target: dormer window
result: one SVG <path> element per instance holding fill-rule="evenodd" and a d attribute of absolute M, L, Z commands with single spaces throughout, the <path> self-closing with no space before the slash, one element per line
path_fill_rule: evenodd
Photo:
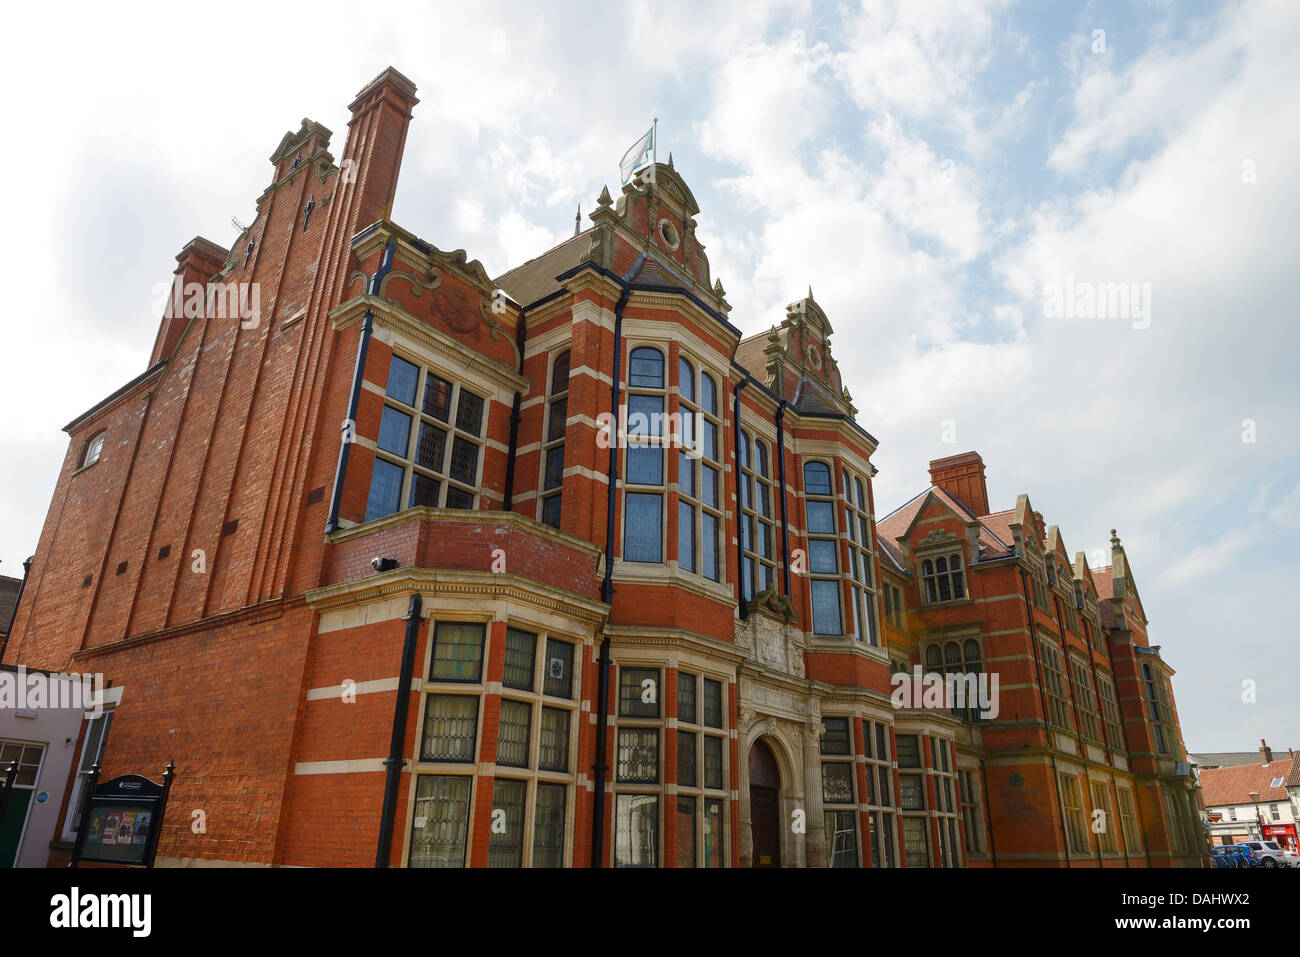
<path fill-rule="evenodd" d="M 100 459 L 106 433 L 103 430 L 92 437 L 88 442 L 85 448 L 80 468 L 84 468 L 94 464 Z"/>
<path fill-rule="evenodd" d="M 959 552 L 943 556 L 923 559 L 921 563 L 921 573 L 926 603 L 931 604 L 960 600 L 966 597 L 964 583 L 963 562 Z"/>

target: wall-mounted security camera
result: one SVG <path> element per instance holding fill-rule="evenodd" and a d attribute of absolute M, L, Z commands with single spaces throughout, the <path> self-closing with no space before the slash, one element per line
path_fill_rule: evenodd
<path fill-rule="evenodd" d="M 393 558 L 383 557 L 374 557 L 370 563 L 375 572 L 383 572 L 397 568 L 399 564 L 397 560 Z"/>

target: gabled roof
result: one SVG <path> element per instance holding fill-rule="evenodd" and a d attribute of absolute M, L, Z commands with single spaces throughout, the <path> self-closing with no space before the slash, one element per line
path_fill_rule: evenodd
<path fill-rule="evenodd" d="M 591 242 L 591 228 L 569 238 L 537 257 L 504 273 L 493 281 L 495 285 L 506 292 L 515 302 L 526 307 L 562 288 L 556 277 L 575 267 L 585 259 Z"/>
<path fill-rule="evenodd" d="M 841 413 L 841 409 L 837 408 L 834 401 L 826 391 L 824 386 L 814 380 L 805 376 L 800 378 L 791 405 L 800 412 L 828 414 Z"/>
<path fill-rule="evenodd" d="M 1248 751 L 1246 752 L 1216 752 L 1192 754 L 1188 752 L 1188 758 L 1199 766 L 1202 770 L 1223 767 L 1230 767 L 1251 764 L 1260 762 L 1261 754 L 1257 751 Z"/>
<path fill-rule="evenodd" d="M 1004 540 L 987 525 L 984 518 L 977 517 L 965 506 L 942 488 L 932 485 L 877 522 L 879 540 L 892 542 L 908 533 L 931 496 L 938 500 L 964 522 L 978 522 L 980 526 L 978 540 L 982 553 L 980 557 L 985 560 L 1012 555 L 1010 534 Z"/>
<path fill-rule="evenodd" d="M 1252 804 L 1251 792 L 1257 792 L 1261 803 L 1286 801 L 1288 797 L 1284 786 L 1272 787 L 1272 782 L 1280 777 L 1286 781 L 1295 770 L 1297 758 L 1290 754 L 1284 758 L 1267 763 L 1203 769 L 1198 773 L 1204 803 L 1207 808 L 1213 806 Z"/>

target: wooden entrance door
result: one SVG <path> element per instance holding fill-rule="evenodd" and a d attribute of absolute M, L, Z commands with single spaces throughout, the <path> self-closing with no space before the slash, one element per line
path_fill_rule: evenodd
<path fill-rule="evenodd" d="M 752 745 L 749 758 L 749 783 L 751 828 L 753 844 L 753 867 L 780 867 L 780 809 L 779 805 L 780 775 L 775 759 L 767 745 L 761 739 Z"/>

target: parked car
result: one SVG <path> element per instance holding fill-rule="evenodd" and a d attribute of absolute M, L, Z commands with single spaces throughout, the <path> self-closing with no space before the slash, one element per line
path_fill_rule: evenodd
<path fill-rule="evenodd" d="M 1246 841 L 1245 846 L 1249 848 L 1260 858 L 1258 866 L 1269 867 L 1293 867 L 1300 864 L 1300 860 L 1295 853 L 1284 849 L 1275 841 Z"/>

